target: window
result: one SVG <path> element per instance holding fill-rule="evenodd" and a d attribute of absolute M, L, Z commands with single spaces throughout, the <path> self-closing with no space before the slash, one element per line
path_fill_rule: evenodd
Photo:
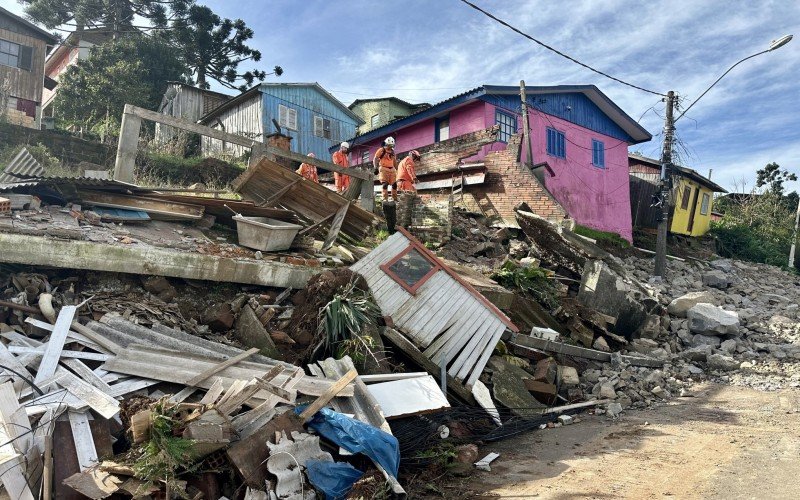
<path fill-rule="evenodd" d="M 596 140 L 592 140 L 592 162 L 594 166 L 601 168 L 605 168 L 604 155 L 604 142 Z"/>
<path fill-rule="evenodd" d="M 565 134 L 557 130 L 547 127 L 547 154 L 553 156 L 560 158 L 565 158 L 566 154 L 565 147 Z"/>
<path fill-rule="evenodd" d="M 369 163 L 370 161 L 370 153 L 368 149 L 361 154 L 361 163 Z"/>
<path fill-rule="evenodd" d="M 331 128 L 331 120 L 329 119 L 314 115 L 314 135 L 318 137 L 322 137 L 328 139 L 332 139 Z"/>
<path fill-rule="evenodd" d="M 498 141 L 508 143 L 512 135 L 516 133 L 516 117 L 498 110 L 496 110 L 496 117 L 495 122 L 499 127 L 499 132 Z"/>
<path fill-rule="evenodd" d="M 371 122 L 371 128 L 376 128 L 378 127 L 380 122 L 380 118 L 379 114 L 376 114 L 372 116 L 371 119 L 370 124 Z"/>
<path fill-rule="evenodd" d="M 278 108 L 279 112 L 279 125 L 288 129 L 293 130 L 297 130 L 297 110 L 283 105 L 279 104 Z"/>
<path fill-rule="evenodd" d="M 449 116 L 447 116 L 436 120 L 435 138 L 435 142 L 445 141 L 449 139 Z"/>
<path fill-rule="evenodd" d="M 708 215 L 709 211 L 710 203 L 710 194 L 706 193 L 705 192 L 702 196 L 701 208 L 700 213 L 701 211 L 701 215 Z"/>
<path fill-rule="evenodd" d="M 395 281 L 410 293 L 414 295 L 418 288 L 434 275 L 440 268 L 438 264 L 431 260 L 419 249 L 415 248 L 414 244 L 410 246 L 392 260 L 379 267 L 385 272 Z"/>
<path fill-rule="evenodd" d="M 15 67 L 30 71 L 32 63 L 33 48 L 22 45 L 12 42 L 0 39 L 0 65 Z"/>
<path fill-rule="evenodd" d="M 683 210 L 687 210 L 689 205 L 691 194 L 691 187 L 689 186 L 685 186 L 684 188 L 683 195 L 681 203 L 681 209 Z"/>

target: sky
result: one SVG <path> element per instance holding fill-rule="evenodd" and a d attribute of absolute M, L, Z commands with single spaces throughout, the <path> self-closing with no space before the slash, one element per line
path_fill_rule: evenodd
<path fill-rule="evenodd" d="M 655 1 L 591 0 L 473 0 L 476 4 L 527 33 L 585 63 L 625 81 L 658 92 L 677 91 L 684 109 L 736 61 L 766 49 L 771 40 L 790 33 L 798 38 L 778 50 L 758 56 L 739 65 L 677 122 L 679 162 L 706 175 L 713 168 L 712 179 L 731 190 L 752 189 L 756 171 L 771 161 L 800 175 L 800 1 L 686 0 Z M 267 79 L 285 82 L 318 82 L 347 105 L 357 98 L 393 96 L 413 102 L 434 103 L 483 84 L 517 85 L 522 78 L 529 85 L 595 84 L 655 137 L 652 141 L 629 148 L 658 159 L 665 104 L 656 96 L 609 80 L 556 55 L 490 19 L 457 0 L 236 0 L 199 0 L 224 17 L 243 19 L 256 33 L 250 44 L 263 53 L 258 68 L 269 70 L 276 64 L 284 69 L 283 77 Z M 788 186 L 800 190 L 800 182 Z M 20 14 L 19 4 L 10 9 Z"/>

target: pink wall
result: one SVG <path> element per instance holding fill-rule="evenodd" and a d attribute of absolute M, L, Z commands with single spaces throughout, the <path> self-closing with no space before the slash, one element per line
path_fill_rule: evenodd
<path fill-rule="evenodd" d="M 532 110 L 531 117 L 534 163 L 547 162 L 555 174 L 544 173 L 546 187 L 578 224 L 604 231 L 617 233 L 632 242 L 632 226 L 629 189 L 628 148 L 626 142 L 584 128 L 561 119 Z M 548 155 L 546 145 L 546 130 L 549 126 L 566 134 L 566 158 L 562 159 Z M 605 150 L 605 169 L 595 167 L 592 163 L 592 139 L 603 141 Z M 523 152 L 526 147 L 523 143 Z"/>

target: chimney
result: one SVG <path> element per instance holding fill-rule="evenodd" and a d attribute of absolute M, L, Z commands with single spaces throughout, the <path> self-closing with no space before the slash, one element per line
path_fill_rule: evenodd
<path fill-rule="evenodd" d="M 291 151 L 291 143 L 292 137 L 278 132 L 266 135 L 266 140 L 267 146 L 281 149 L 287 151 Z M 268 155 L 268 158 L 273 161 L 288 168 L 294 168 L 294 162 L 288 158 L 276 157 L 273 155 Z"/>

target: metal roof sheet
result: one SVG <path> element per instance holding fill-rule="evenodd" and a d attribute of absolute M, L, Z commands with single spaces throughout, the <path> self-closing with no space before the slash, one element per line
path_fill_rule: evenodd
<path fill-rule="evenodd" d="M 27 178 L 30 177 L 40 177 L 44 175 L 45 171 L 41 164 L 23 147 L 5 168 L 3 173 L 19 177 Z"/>

